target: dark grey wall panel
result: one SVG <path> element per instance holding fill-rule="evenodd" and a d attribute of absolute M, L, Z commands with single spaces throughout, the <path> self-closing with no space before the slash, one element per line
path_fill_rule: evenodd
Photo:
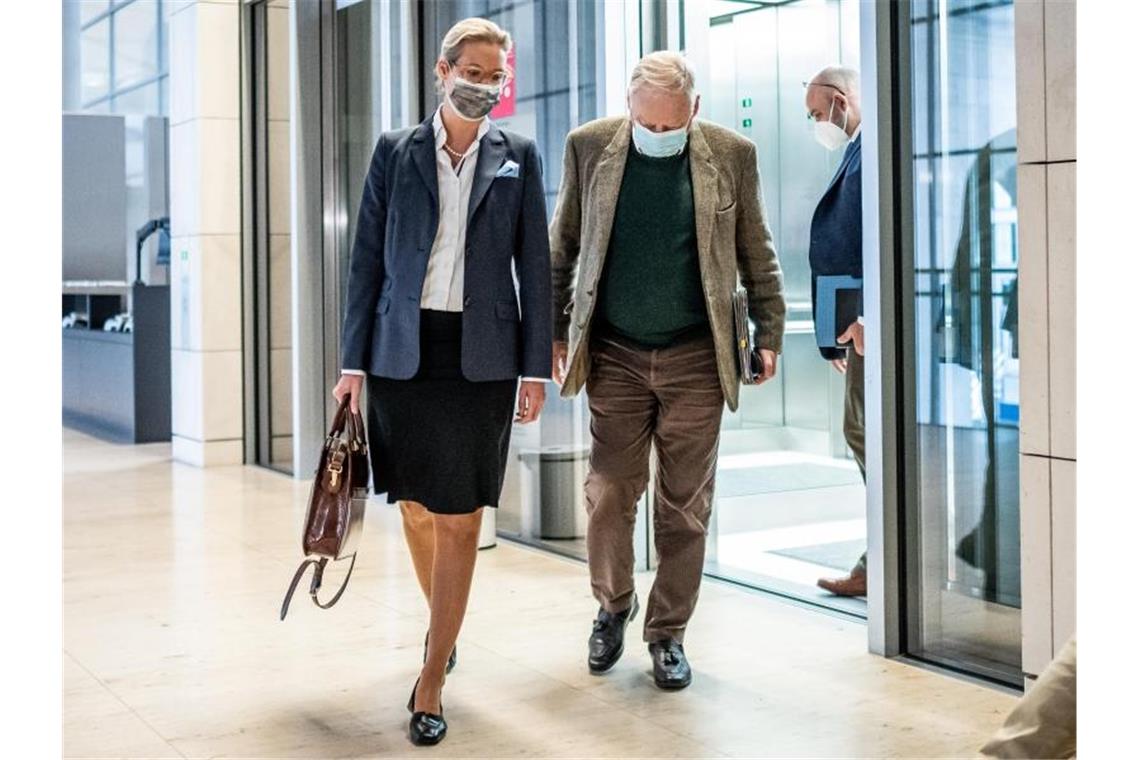
<path fill-rule="evenodd" d="M 63 280 L 97 280 L 125 282 L 127 278 L 126 227 L 125 131 L 123 117 L 91 114 L 64 114 L 63 119 L 62 160 Z"/>

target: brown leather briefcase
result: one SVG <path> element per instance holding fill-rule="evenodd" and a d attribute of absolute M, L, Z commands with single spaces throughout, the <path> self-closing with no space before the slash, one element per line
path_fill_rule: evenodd
<path fill-rule="evenodd" d="M 349 412 L 349 395 L 346 394 L 339 407 L 321 452 L 311 491 L 302 537 L 302 547 L 306 557 L 295 573 L 281 606 L 280 619 L 284 620 L 292 597 L 299 582 L 309 565 L 315 567 L 310 587 L 310 597 L 317 606 L 326 609 L 334 605 L 341 597 L 351 576 L 362 526 L 369 482 L 369 466 L 364 424 L 360 414 Z M 326 604 L 317 599 L 324 571 L 329 560 L 351 559 L 349 569 L 338 591 Z"/>

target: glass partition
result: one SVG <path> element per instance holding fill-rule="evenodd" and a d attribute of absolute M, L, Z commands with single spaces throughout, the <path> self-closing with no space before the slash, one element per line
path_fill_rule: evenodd
<path fill-rule="evenodd" d="M 756 143 L 765 207 L 784 274 L 788 314 L 778 378 L 759 387 L 742 387 L 738 412 L 723 415 L 714 512 L 706 568 L 709 573 L 864 616 L 864 600 L 833 597 L 815 586 L 820 577 L 841 577 L 851 570 L 866 548 L 865 488 L 843 437 L 844 379 L 817 351 L 812 318 L 808 247 L 812 213 L 838 167 L 843 152 L 830 153 L 816 143 L 804 104 L 804 82 L 828 64 L 858 65 L 859 35 L 857 0 L 805 0 L 768 4 L 712 0 L 688 6 L 686 32 L 702 95 L 701 116 L 736 131 Z"/>
<path fill-rule="evenodd" d="M 515 45 L 509 61 L 515 72 L 511 93 L 491 115 L 496 125 L 535 139 L 542 159 L 548 212 L 552 214 L 561 180 L 562 152 L 566 135 L 574 126 L 600 116 L 597 45 L 602 38 L 602 3 L 482 0 L 445 0 L 421 4 L 398 0 L 370 0 L 338 6 L 336 13 L 337 248 L 342 277 L 346 275 L 362 185 L 376 140 L 382 130 L 414 126 L 429 116 L 440 102 L 434 88 L 434 66 L 442 37 L 454 22 L 470 16 L 485 16 L 511 33 Z M 498 534 L 579 558 L 585 558 L 585 510 L 583 488 L 590 442 L 588 408 L 584 393 L 571 400 L 560 399 L 557 386 L 549 384 L 544 411 L 538 424 L 514 426 L 505 486 L 496 516 Z"/>
<path fill-rule="evenodd" d="M 907 649 L 918 656 L 1016 683 L 1020 682 L 1020 600 L 1017 261 L 1016 103 L 1013 2 L 919 2 L 908 5 L 911 85 L 910 133 L 913 218 L 913 299 L 904 317 L 913 323 L 913 379 L 907 402 L 914 425 L 906 519 L 911 528 L 907 549 Z"/>
<path fill-rule="evenodd" d="M 244 22 L 248 75 L 245 97 L 247 184 L 247 234 L 245 243 L 252 308 L 248 326 L 253 356 L 249 404 L 253 410 L 252 461 L 291 474 L 294 462 L 293 405 L 293 332 L 289 131 L 290 133 L 288 54 L 289 9 L 261 1 L 246 4 Z"/>

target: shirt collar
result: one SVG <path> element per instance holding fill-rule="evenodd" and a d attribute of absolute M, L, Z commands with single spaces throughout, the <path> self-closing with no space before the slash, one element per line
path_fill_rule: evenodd
<path fill-rule="evenodd" d="M 433 118 L 433 128 L 435 139 L 435 146 L 437 151 L 442 149 L 447 139 L 447 134 L 441 117 L 442 105 L 436 109 Z M 490 126 L 490 118 L 484 117 L 480 122 L 475 139 L 464 155 L 469 155 L 478 147 L 481 140 L 489 130 Z"/>

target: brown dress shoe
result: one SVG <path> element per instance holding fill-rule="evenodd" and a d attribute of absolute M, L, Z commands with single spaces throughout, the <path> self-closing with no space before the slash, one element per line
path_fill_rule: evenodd
<path fill-rule="evenodd" d="M 854 570 L 847 577 L 838 579 L 818 579 L 817 585 L 827 591 L 838 596 L 853 597 L 866 595 L 866 572 L 861 570 Z"/>

